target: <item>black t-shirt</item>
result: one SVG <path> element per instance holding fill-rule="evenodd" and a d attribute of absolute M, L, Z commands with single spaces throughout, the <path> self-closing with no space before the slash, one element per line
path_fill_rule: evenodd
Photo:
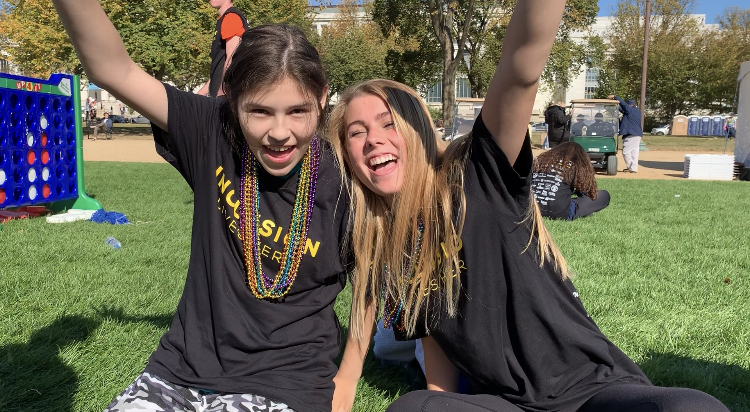
<path fill-rule="evenodd" d="M 432 316 L 430 333 L 458 369 L 470 379 L 471 392 L 500 396 L 528 411 L 573 411 L 607 384 L 614 382 L 651 383 L 634 363 L 602 334 L 584 308 L 572 283 L 565 280 L 548 264 L 540 268 L 535 257 L 535 242 L 525 251 L 530 234 L 529 226 L 521 223 L 529 201 L 532 160 L 530 141 L 526 140 L 515 165 L 511 165 L 484 125 L 480 115 L 474 126 L 470 157 L 465 170 L 466 217 L 460 253 L 462 268 L 462 282 L 458 313 L 453 319 L 442 315 Z"/>
<path fill-rule="evenodd" d="M 543 216 L 558 219 L 568 219 L 573 191 L 573 187 L 569 184 L 563 181 L 560 170 L 551 169 L 549 173 L 533 172 L 532 179 L 532 189 L 536 200 Z"/>
<path fill-rule="evenodd" d="M 177 384 L 227 393 L 247 393 L 260 395 L 286 404 L 298 411 L 330 411 L 334 386 L 332 380 L 337 370 L 334 361 L 340 351 L 340 332 L 333 305 L 337 295 L 346 284 L 345 261 L 342 257 L 339 240 L 345 238 L 348 202 L 341 190 L 341 179 L 330 148 L 324 144 L 306 250 L 300 264 L 298 274 L 288 295 L 279 301 L 257 300 L 247 286 L 243 249 L 238 230 L 240 217 L 239 201 L 242 190 L 240 183 L 241 161 L 228 142 L 221 119 L 228 109 L 226 99 L 214 99 L 179 91 L 165 84 L 169 103 L 168 134 L 153 125 L 155 139 L 166 146 L 177 158 L 177 166 L 194 192 L 194 212 L 189 269 L 183 293 L 171 326 L 150 358 L 146 371 Z M 299 172 L 286 179 L 276 178 L 262 172 L 260 176 L 260 214 L 259 233 L 263 270 L 271 276 L 276 274 L 295 199 Z"/>

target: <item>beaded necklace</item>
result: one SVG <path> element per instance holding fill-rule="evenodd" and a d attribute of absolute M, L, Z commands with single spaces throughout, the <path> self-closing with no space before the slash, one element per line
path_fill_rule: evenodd
<path fill-rule="evenodd" d="M 258 234 L 258 222 L 260 218 L 260 193 L 258 185 L 258 162 L 245 143 L 242 158 L 242 167 L 243 173 L 241 179 L 242 195 L 240 199 L 240 234 L 242 238 L 248 286 L 257 299 L 279 299 L 287 294 L 296 277 L 304 251 L 313 210 L 320 159 L 319 143 L 317 137 L 313 137 L 309 148 L 302 161 L 294 206 L 286 242 L 283 250 L 279 269 L 274 279 L 263 272 L 260 256 L 260 240 Z"/>
<path fill-rule="evenodd" d="M 424 224 L 420 215 L 418 218 L 418 232 L 416 242 L 412 253 L 408 259 L 407 264 L 402 275 L 403 285 L 398 302 L 393 302 L 387 296 L 385 297 L 383 323 L 385 328 L 392 326 L 396 327 L 403 309 L 405 298 L 409 284 L 412 278 L 412 272 L 420 253 L 422 236 L 424 229 Z M 384 270 L 387 278 L 389 275 L 389 271 L 387 265 Z"/>

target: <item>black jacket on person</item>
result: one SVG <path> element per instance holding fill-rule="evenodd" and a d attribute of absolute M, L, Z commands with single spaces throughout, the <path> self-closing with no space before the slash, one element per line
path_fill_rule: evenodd
<path fill-rule="evenodd" d="M 551 105 L 545 112 L 545 122 L 548 126 L 548 130 L 547 133 L 550 147 L 553 147 L 559 144 L 570 140 L 570 134 L 568 126 L 568 118 L 563 107 L 556 105 Z"/>

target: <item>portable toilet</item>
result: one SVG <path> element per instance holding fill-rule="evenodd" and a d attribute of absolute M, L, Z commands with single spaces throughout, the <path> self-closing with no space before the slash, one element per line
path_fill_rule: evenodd
<path fill-rule="evenodd" d="M 724 135 L 723 126 L 724 122 L 724 118 L 720 116 L 714 116 L 712 119 L 712 131 L 711 135 L 714 136 L 722 136 Z"/>
<path fill-rule="evenodd" d="M 712 120 L 709 116 L 705 116 L 700 118 L 700 135 L 703 136 L 710 136 L 711 134 L 712 124 Z"/>
<path fill-rule="evenodd" d="M 688 135 L 688 117 L 683 115 L 678 115 L 673 118 L 672 124 L 670 130 L 671 135 L 683 136 Z"/>
<path fill-rule="evenodd" d="M 700 135 L 700 118 L 697 116 L 690 116 L 688 120 L 687 135 L 692 136 L 696 136 Z"/>

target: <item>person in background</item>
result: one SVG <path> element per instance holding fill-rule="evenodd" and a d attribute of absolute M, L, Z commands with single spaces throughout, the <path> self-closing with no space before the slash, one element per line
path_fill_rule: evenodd
<path fill-rule="evenodd" d="M 588 126 L 587 129 L 586 135 L 591 136 L 614 136 L 616 132 L 615 128 L 613 123 L 605 122 L 603 119 L 603 113 L 596 113 L 594 117 L 595 119 L 594 123 Z"/>
<path fill-rule="evenodd" d="M 93 126 L 93 141 L 96 141 L 97 139 L 99 129 L 105 130 L 112 127 L 112 122 L 109 118 L 109 113 L 105 112 L 102 121 Z"/>
<path fill-rule="evenodd" d="M 737 118 L 731 112 L 726 119 L 724 128 L 725 134 L 728 139 L 734 139 L 736 136 L 736 124 Z"/>
<path fill-rule="evenodd" d="M 565 103 L 561 101 L 557 103 L 550 105 L 545 112 L 545 122 L 547 125 L 547 133 L 549 145 L 550 148 L 554 148 L 557 145 L 569 141 L 570 135 L 568 127 L 568 116 L 565 111 Z"/>
<path fill-rule="evenodd" d="M 610 201 L 610 194 L 604 190 L 598 190 L 594 171 L 587 153 L 579 144 L 572 142 L 567 142 L 539 155 L 534 161 L 532 176 L 532 188 L 536 202 L 539 206 L 542 216 L 555 219 L 571 220 L 590 215 L 607 207 Z"/>
<path fill-rule="evenodd" d="M 620 105 L 619 110 L 623 115 L 620 121 L 620 127 L 619 131 L 623 141 L 623 146 L 622 153 L 627 167 L 622 172 L 631 173 L 637 173 L 640 142 L 642 138 L 643 134 L 641 123 L 641 113 L 635 104 L 634 100 L 625 101 L 616 95 L 609 95 L 608 98 L 617 100 Z"/>
<path fill-rule="evenodd" d="M 585 123 L 585 117 L 582 113 L 576 116 L 576 122 L 571 125 L 571 136 L 584 136 L 586 133 L 587 126 Z"/>
<path fill-rule="evenodd" d="M 226 69 L 229 65 L 232 55 L 239 44 L 242 36 L 248 26 L 248 22 L 240 10 L 233 6 L 233 0 L 210 0 L 211 6 L 217 9 L 219 17 L 216 24 L 215 35 L 212 45 L 211 54 L 211 67 L 209 80 L 196 94 L 205 95 L 212 97 L 218 97 L 225 94 L 221 87 Z"/>

